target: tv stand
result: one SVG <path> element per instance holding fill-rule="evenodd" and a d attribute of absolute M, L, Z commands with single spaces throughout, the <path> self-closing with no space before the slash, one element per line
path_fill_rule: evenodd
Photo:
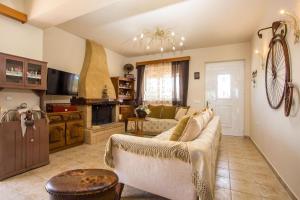
<path fill-rule="evenodd" d="M 80 111 L 70 111 L 66 112 L 55 112 L 47 113 L 47 115 L 49 119 L 49 147 L 50 153 L 55 152 L 62 150 L 79 145 L 83 144 L 84 142 L 83 113 Z"/>

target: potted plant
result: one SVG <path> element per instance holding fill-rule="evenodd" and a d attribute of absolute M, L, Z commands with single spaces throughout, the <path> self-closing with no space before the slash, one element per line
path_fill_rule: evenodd
<path fill-rule="evenodd" d="M 149 113 L 150 115 L 150 110 L 147 106 L 141 105 L 139 106 L 135 109 L 136 116 L 139 118 L 145 118 Z"/>

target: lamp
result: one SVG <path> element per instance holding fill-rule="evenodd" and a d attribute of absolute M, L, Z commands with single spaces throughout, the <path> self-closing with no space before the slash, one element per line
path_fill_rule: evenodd
<path fill-rule="evenodd" d="M 152 30 L 146 30 L 139 34 L 138 34 L 134 37 L 133 38 L 133 42 L 138 44 L 148 51 L 153 50 L 151 51 L 159 50 L 161 53 L 171 51 L 175 52 L 177 50 L 183 50 L 184 46 L 184 43 L 186 39 L 184 36 L 181 36 L 173 31 L 172 30 L 159 27 L 157 27 Z"/>
<path fill-rule="evenodd" d="M 254 53 L 260 57 L 261 61 L 261 66 L 262 70 L 264 70 L 264 66 L 265 68 L 264 63 L 264 59 L 263 55 L 259 50 L 255 50 Z"/>
<path fill-rule="evenodd" d="M 294 30 L 294 34 L 295 38 L 294 43 L 298 43 L 300 40 L 300 33 L 299 22 L 298 17 L 294 14 L 285 10 L 280 10 L 280 14 L 285 16 L 290 19 L 289 21 L 285 21 L 286 23 L 291 25 Z"/>

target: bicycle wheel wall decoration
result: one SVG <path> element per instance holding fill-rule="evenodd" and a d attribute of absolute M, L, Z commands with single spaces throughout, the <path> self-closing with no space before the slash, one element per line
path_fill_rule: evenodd
<path fill-rule="evenodd" d="M 284 111 L 286 116 L 289 116 L 292 104 L 293 94 L 293 84 L 291 78 L 291 73 L 290 60 L 288 46 L 285 39 L 287 32 L 287 24 L 283 21 L 277 21 L 272 23 L 271 27 L 264 28 L 259 30 L 258 33 L 259 38 L 263 38 L 262 37 L 261 31 L 269 29 L 272 29 L 273 36 L 269 44 L 269 49 L 267 58 L 266 62 L 265 77 L 265 86 L 267 99 L 269 104 L 272 109 L 277 109 L 281 106 L 284 100 Z"/>

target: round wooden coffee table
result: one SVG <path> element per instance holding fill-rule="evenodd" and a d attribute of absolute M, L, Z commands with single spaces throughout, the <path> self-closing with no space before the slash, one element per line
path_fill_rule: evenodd
<path fill-rule="evenodd" d="M 50 200 L 97 200 L 114 200 L 116 197 L 116 187 L 118 183 L 118 179 L 117 175 L 113 172 L 108 170 L 100 169 L 78 169 L 64 172 L 53 177 L 46 183 L 46 189 L 50 196 Z"/>

